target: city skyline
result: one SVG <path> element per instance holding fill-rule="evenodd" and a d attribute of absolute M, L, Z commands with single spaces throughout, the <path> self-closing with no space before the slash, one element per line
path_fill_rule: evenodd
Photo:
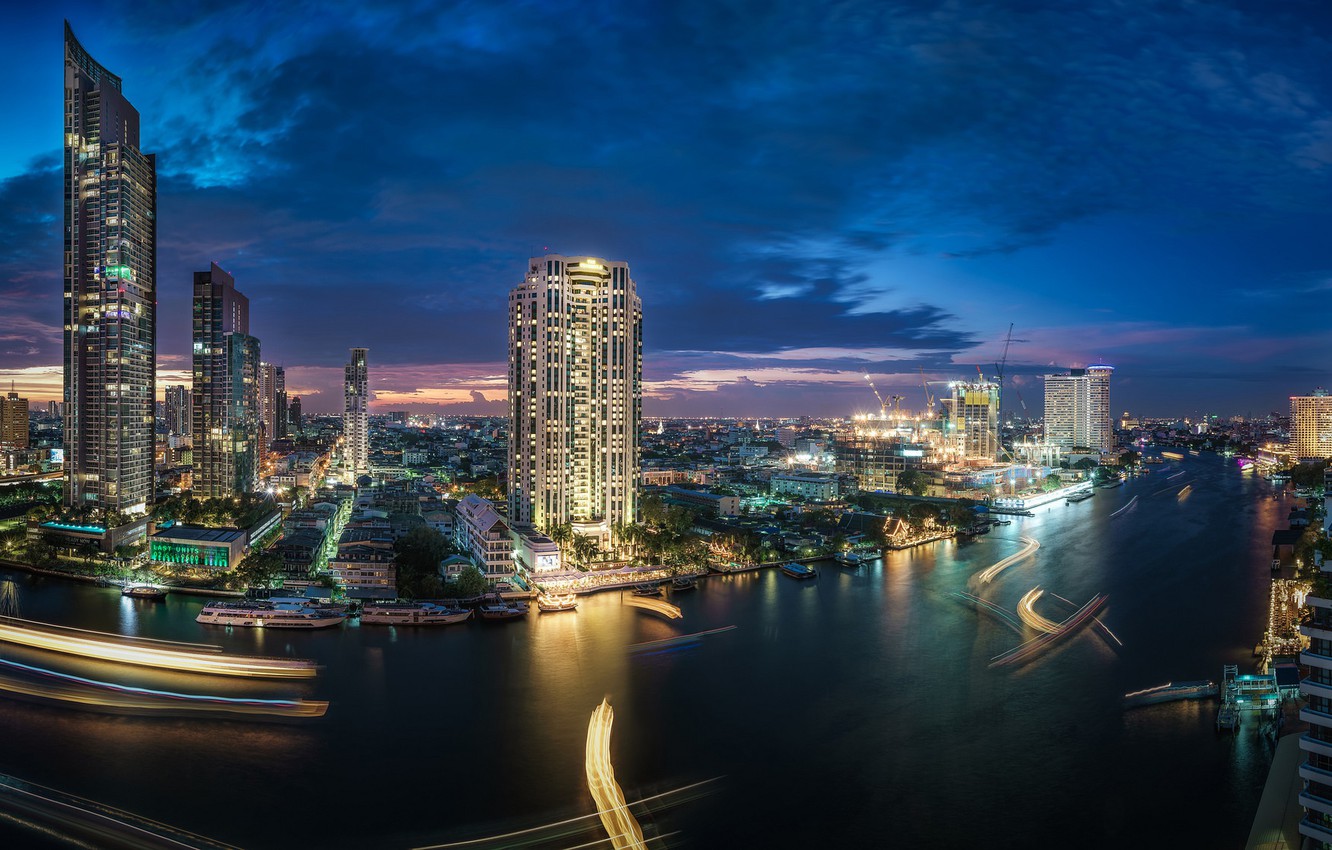
<path fill-rule="evenodd" d="M 713 19 L 677 26 L 624 12 L 578 28 L 555 5 L 524 23 L 472 8 L 420 22 L 364 11 L 309 20 L 252 9 L 122 16 L 94 4 L 63 10 L 92 37 L 91 52 L 128 42 L 153 48 L 117 55 L 136 102 L 150 103 L 144 137 L 161 153 L 160 384 L 187 379 L 189 272 L 211 259 L 246 281 L 264 317 L 255 330 L 309 412 L 337 413 L 343 348 L 353 340 L 377 349 L 372 408 L 504 414 L 503 297 L 522 258 L 550 251 L 632 257 L 656 319 L 645 338 L 644 415 L 844 415 L 874 409 L 860 374 L 917 405 L 920 376 L 963 379 L 1000 358 L 1005 321 L 1017 325 L 1006 373 L 1039 404 L 1039 374 L 1104 361 L 1116 365 L 1116 406 L 1146 415 L 1280 412 L 1288 395 L 1331 381 L 1317 353 L 1326 336 L 1316 311 L 1289 311 L 1290 300 L 1325 297 L 1331 275 L 1317 247 L 1332 168 L 1332 95 L 1317 68 L 1329 45 L 1315 34 L 1328 14 L 1312 4 L 1285 3 L 1254 10 L 1151 11 L 1120 26 L 1096 26 L 1109 10 L 915 13 L 894 5 L 853 6 L 833 21 L 797 6 L 754 23 Z M 0 145 L 0 234 L 14 249 L 2 272 L 4 370 L 36 404 L 59 397 L 58 167 L 52 106 L 42 102 L 60 15 L 32 9 L 18 12 L 21 128 Z M 619 48 L 605 45 L 607 69 L 533 64 L 522 47 L 545 28 L 577 40 L 623 35 L 661 61 L 651 76 Z M 387 135 L 373 129 L 422 119 L 406 107 L 420 74 L 455 80 L 438 93 L 448 123 Z M 574 121 L 544 140 L 538 115 L 595 102 L 614 106 L 622 133 L 609 137 Z M 532 189 L 593 201 L 545 213 L 523 203 Z M 331 121 L 341 128 L 326 155 L 310 136 Z M 448 285 L 455 267 L 468 268 L 468 286 Z M 266 32 L 262 50 L 247 49 L 248 32 Z M 364 286 L 386 294 L 361 311 Z M 1062 46 L 1043 38 L 1056 29 L 1069 35 Z M 464 84 L 494 95 L 465 98 Z M 542 139 L 538 161 L 523 152 Z M 445 33 L 441 51 L 423 49 Z"/>

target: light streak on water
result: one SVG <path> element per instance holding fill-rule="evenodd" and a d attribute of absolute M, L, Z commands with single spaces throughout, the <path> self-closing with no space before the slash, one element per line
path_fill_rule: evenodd
<path fill-rule="evenodd" d="M 1024 624 L 1037 631 L 1047 634 L 1056 633 L 1060 627 L 1058 623 L 1041 615 L 1034 610 L 1034 604 L 1044 592 L 1038 587 L 1034 587 L 1024 595 L 1019 602 L 1017 608 L 1018 615 Z"/>
<path fill-rule="evenodd" d="M 736 630 L 735 624 L 718 628 L 656 640 L 638 643 L 629 645 L 630 652 L 652 651 L 680 645 L 690 645 L 698 643 L 704 637 Z"/>
<path fill-rule="evenodd" d="M 57 684 L 34 682 L 0 676 L 0 689 L 7 692 L 93 707 L 101 707 L 150 713 L 188 711 L 215 712 L 295 717 L 321 717 L 327 710 L 328 702 L 279 699 L 252 699 L 200 694 L 189 694 L 124 685 L 96 680 L 18 662 L 0 659 L 0 666 L 56 680 Z"/>
<path fill-rule="evenodd" d="M 1033 538 L 1023 536 L 1019 538 L 1025 545 L 1023 549 L 1018 552 L 1003 559 L 984 570 L 977 577 L 982 584 L 987 584 L 999 575 L 1002 571 L 1035 553 L 1040 547 L 1040 543 Z"/>
<path fill-rule="evenodd" d="M 646 845 L 641 827 L 630 812 L 622 791 L 615 779 L 609 751 L 613 712 L 607 700 L 603 699 L 602 703 L 593 711 L 588 730 L 585 753 L 585 769 L 589 790 L 597 806 L 600 819 L 616 850 L 642 850 Z"/>
<path fill-rule="evenodd" d="M 1098 617 L 1093 618 L 1096 624 L 1104 633 L 1115 641 L 1120 647 L 1124 646 L 1123 641 Z M 1052 596 L 1067 604 L 1072 608 L 1076 609 L 1076 604 L 1070 600 L 1057 594 L 1051 593 Z"/>
<path fill-rule="evenodd" d="M 629 596 L 626 600 L 629 605 L 661 615 L 669 619 L 681 619 L 683 615 L 680 608 L 668 602 L 656 598 L 636 596 Z"/>
<path fill-rule="evenodd" d="M 142 645 L 144 641 L 126 642 L 117 635 L 89 632 L 70 634 L 45 628 L 43 624 L 6 618 L 0 621 L 0 641 L 66 654 L 106 661 L 185 672 L 247 677 L 312 678 L 316 673 L 314 662 L 305 660 L 226 655 L 215 651 L 188 650 Z M 83 637 L 84 633 L 99 637 Z"/>
<path fill-rule="evenodd" d="M 1134 507 L 1138 501 L 1139 496 L 1135 495 L 1125 506 L 1110 514 L 1108 518 L 1112 519 L 1128 511 Z"/>
<path fill-rule="evenodd" d="M 990 663 L 990 667 L 1019 664 L 1023 663 L 1057 640 L 1071 633 L 1090 619 L 1094 619 L 1095 613 L 1107 602 L 1107 597 L 1102 594 L 1098 594 L 1066 620 L 1059 624 L 1056 631 L 1043 634 L 994 657 Z"/>

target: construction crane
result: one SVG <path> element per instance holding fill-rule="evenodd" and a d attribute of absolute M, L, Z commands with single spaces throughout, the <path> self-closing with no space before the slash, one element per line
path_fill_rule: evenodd
<path fill-rule="evenodd" d="M 890 397 L 893 404 L 894 413 L 900 417 L 901 413 L 900 406 L 900 402 L 906 397 L 899 395 L 893 395 Z"/>
<path fill-rule="evenodd" d="M 875 386 L 870 376 L 867 372 L 863 377 L 869 385 L 879 403 L 881 415 L 886 415 L 887 409 L 887 404 Z"/>

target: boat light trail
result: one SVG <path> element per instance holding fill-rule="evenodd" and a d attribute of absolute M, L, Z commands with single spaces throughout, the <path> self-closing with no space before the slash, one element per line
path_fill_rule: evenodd
<path fill-rule="evenodd" d="M 1117 637 L 1109 627 L 1098 617 L 1093 618 L 1095 623 L 1104 633 L 1115 641 L 1120 647 L 1124 646 L 1123 641 Z M 1051 593 L 1051 595 L 1065 603 L 1076 610 L 1077 604 L 1057 594 Z"/>
<path fill-rule="evenodd" d="M 1021 623 L 1010 613 L 996 604 L 968 592 L 958 591 L 955 595 L 976 605 L 981 609 L 995 616 L 1019 634 L 1023 633 Z"/>
<path fill-rule="evenodd" d="M 1182 500 L 1186 499 L 1192 488 L 1192 484 L 1187 484 L 1178 492 L 1177 499 Z"/>
<path fill-rule="evenodd" d="M 699 641 L 702 637 L 719 634 L 735 630 L 737 626 L 732 625 L 724 627 L 716 628 L 699 632 L 629 645 L 630 652 L 635 652 L 656 650 L 682 644 L 691 644 Z"/>
<path fill-rule="evenodd" d="M 1019 617 L 1025 625 L 1037 631 L 1047 634 L 1055 633 L 1060 627 L 1058 623 L 1041 615 L 1034 610 L 1034 603 L 1045 592 L 1038 587 L 1034 587 L 1023 596 L 1017 605 L 1017 612 Z"/>
<path fill-rule="evenodd" d="M 316 675 L 315 663 L 310 660 L 238 656 L 212 652 L 200 652 L 123 643 L 111 635 L 95 638 L 36 628 L 38 624 L 18 625 L 22 621 L 0 620 L 0 641 L 55 652 L 106 661 L 185 672 L 233 676 L 280 678 L 308 678 Z"/>
<path fill-rule="evenodd" d="M 172 641 L 84 629 L 68 626 L 24 619 L 16 617 L 5 616 L 0 618 L 0 622 L 61 634 L 86 635 L 93 639 L 101 639 L 122 642 L 129 645 L 138 645 L 216 653 L 223 653 L 223 647 L 215 644 L 208 644 Z"/>
<path fill-rule="evenodd" d="M 1023 549 L 1016 553 L 997 562 L 983 571 L 977 576 L 982 584 L 987 584 L 1010 566 L 1032 555 L 1040 547 L 1040 543 L 1033 538 L 1023 536 L 1019 538 L 1025 545 Z"/>
<path fill-rule="evenodd" d="M 629 810 L 621 789 L 616 781 L 610 760 L 609 747 L 614 712 L 604 698 L 602 703 L 593 711 L 588 730 L 585 754 L 585 769 L 589 790 L 597 806 L 600 818 L 615 850 L 643 850 L 646 846 L 641 827 Z"/>
<path fill-rule="evenodd" d="M 0 666 L 22 671 L 57 680 L 59 685 L 51 685 L 0 676 L 0 689 L 8 692 L 91 706 L 149 712 L 182 710 L 296 717 L 317 717 L 326 714 L 328 703 L 324 701 L 273 699 L 254 699 L 198 694 L 188 694 L 137 687 L 96 680 L 18 662 L 0 659 Z M 69 685 L 91 689 L 95 692 L 80 690 Z M 98 690 L 109 692 L 105 695 L 94 693 Z"/>
<path fill-rule="evenodd" d="M 1108 598 L 1102 594 L 1097 594 L 1069 618 L 1058 625 L 1058 629 L 1054 632 L 1043 634 L 992 658 L 989 667 L 1021 664 L 1057 640 L 1071 633 L 1094 617 L 1096 611 L 1104 605 Z"/>
<path fill-rule="evenodd" d="M 411 850 L 446 850 L 450 848 L 476 847 L 501 842 L 503 847 L 514 847 L 550 841 L 557 837 L 582 833 L 584 827 L 577 827 L 571 830 L 563 829 L 599 817 L 599 813 L 591 813 L 496 835 L 445 843 L 419 846 Z M 684 796 L 686 793 L 718 781 L 724 777 L 719 776 L 693 783 L 643 798 L 629 805 L 640 805 L 661 800 L 665 801 L 667 807 L 704 796 L 703 792 Z M 658 840 L 667 836 L 657 836 L 647 841 Z M 599 843 L 606 843 L 611 839 L 601 839 Z"/>
<path fill-rule="evenodd" d="M 680 608 L 663 600 L 649 597 L 632 596 L 627 599 L 629 605 L 661 615 L 669 619 L 682 619 L 682 613 Z"/>
<path fill-rule="evenodd" d="M 1179 477 L 1186 474 L 1187 470 L 1180 470 L 1180 471 L 1166 477 L 1165 480 L 1169 481 Z"/>
<path fill-rule="evenodd" d="M 1132 509 L 1136 504 L 1139 498 L 1136 494 L 1125 506 L 1110 514 L 1108 518 L 1112 519 Z"/>

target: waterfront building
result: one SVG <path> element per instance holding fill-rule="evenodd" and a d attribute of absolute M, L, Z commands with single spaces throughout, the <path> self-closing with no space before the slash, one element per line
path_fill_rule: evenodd
<path fill-rule="evenodd" d="M 1300 737 L 1301 761 L 1298 772 L 1304 788 L 1298 798 L 1306 815 L 1299 825 L 1300 834 L 1312 840 L 1313 847 L 1332 848 L 1332 598 L 1310 594 L 1304 599 L 1308 609 L 1308 619 L 1299 628 L 1300 633 L 1309 639 L 1309 646 L 1300 654 L 1300 663 L 1308 667 L 1309 675 L 1301 681 L 1300 690 L 1308 703 L 1300 710 L 1299 718 L 1309 724 L 1308 731 Z M 1332 560 L 1325 560 L 1320 566 L 1325 577 L 1332 573 Z"/>
<path fill-rule="evenodd" d="M 336 553 L 329 560 L 329 568 L 343 588 L 347 597 L 353 599 L 392 599 L 397 597 L 395 556 L 392 533 L 377 530 L 347 527 L 342 533 L 337 543 Z"/>
<path fill-rule="evenodd" d="M 221 571 L 235 568 L 243 558 L 248 544 L 248 534 L 242 529 L 210 528 L 176 525 L 153 534 L 149 539 L 149 553 L 153 564 L 169 568 L 191 568 Z"/>
<path fill-rule="evenodd" d="M 165 420 L 168 436 L 188 436 L 192 434 L 192 396 L 191 389 L 183 385 L 166 386 L 164 393 Z"/>
<path fill-rule="evenodd" d="M 6 397 L 0 400 L 0 442 L 11 448 L 26 449 L 29 445 L 29 401 L 11 390 Z"/>
<path fill-rule="evenodd" d="M 1110 412 L 1109 383 L 1114 367 L 1102 364 L 1080 369 L 1071 369 L 1068 374 L 1053 374 L 1044 376 L 1045 402 L 1044 416 L 1045 442 L 1066 451 L 1076 447 L 1092 448 L 1101 452 L 1109 452 L 1113 447 L 1113 424 Z"/>
<path fill-rule="evenodd" d="M 259 388 L 258 392 L 259 414 L 262 430 L 261 446 L 267 448 L 273 441 L 287 436 L 287 406 L 284 368 L 267 362 L 261 362 L 259 370 Z"/>
<path fill-rule="evenodd" d="M 369 400 L 368 381 L 367 348 L 351 348 L 349 362 L 345 367 L 343 428 L 344 436 L 344 454 L 345 464 L 353 481 L 358 477 L 369 471 L 368 450 L 368 410 Z"/>
<path fill-rule="evenodd" d="M 1332 395 L 1322 388 L 1317 388 L 1308 396 L 1290 396 L 1291 413 L 1290 418 L 1290 447 L 1292 455 L 1301 459 L 1323 459 L 1332 458 Z"/>
<path fill-rule="evenodd" d="M 612 529 L 636 521 L 641 472 L 642 307 L 627 263 L 594 258 L 551 255 L 531 259 L 525 280 L 509 293 L 509 377 L 508 506 L 510 519 L 515 525 L 546 530 L 568 522 L 576 533 L 595 538 L 605 548 L 610 548 Z"/>
<path fill-rule="evenodd" d="M 249 299 L 237 289 L 232 276 L 213 262 L 208 271 L 194 273 L 193 324 L 193 382 L 192 391 L 194 491 L 198 496 L 223 497 L 254 491 L 258 484 L 258 397 L 259 341 L 249 334 Z"/>
<path fill-rule="evenodd" d="M 63 413 L 66 505 L 144 514 L 153 500 L 156 333 L 156 181 L 154 156 L 140 151 L 139 114 L 122 92 L 122 80 L 93 59 L 65 24 Z"/>
<path fill-rule="evenodd" d="M 740 498 L 736 496 L 720 495 L 704 490 L 696 490 L 683 487 L 667 486 L 660 493 L 666 502 L 701 510 L 713 516 L 728 517 L 738 516 L 740 511 Z"/>
<path fill-rule="evenodd" d="M 835 500 L 840 493 L 836 476 L 818 473 L 785 472 L 773 474 L 770 479 L 770 490 L 773 495 L 785 494 L 799 496 L 812 501 L 823 502 Z"/>
<path fill-rule="evenodd" d="M 476 565 L 491 583 L 511 578 L 515 573 L 513 556 L 514 542 L 508 523 L 498 512 L 492 502 L 474 494 L 468 494 L 458 503 L 455 530 L 455 542 L 459 549 L 469 554 Z"/>

